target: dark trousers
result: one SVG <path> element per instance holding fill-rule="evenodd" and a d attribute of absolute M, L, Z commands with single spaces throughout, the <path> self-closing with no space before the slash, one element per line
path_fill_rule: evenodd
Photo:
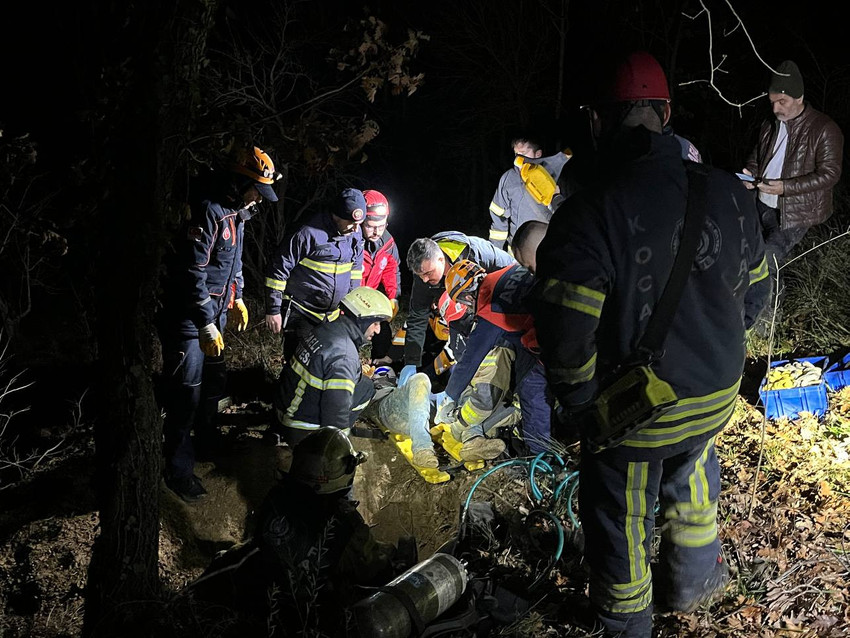
<path fill-rule="evenodd" d="M 219 402 L 226 392 L 226 364 L 223 356 L 211 357 L 204 355 L 200 348 L 198 337 L 181 337 L 180 330 L 175 329 L 173 333 L 169 330 L 160 332 L 163 351 L 163 373 L 160 404 L 165 413 L 164 426 L 164 454 L 166 465 L 165 470 L 169 477 L 176 479 L 186 478 L 193 474 L 195 462 L 195 451 L 191 435 L 193 429 L 198 440 L 210 440 L 216 437 L 216 420 Z M 227 316 L 223 312 L 219 322 L 219 329 L 223 334 Z"/>
<path fill-rule="evenodd" d="M 590 599 L 599 620 L 610 634 L 628 638 L 650 638 L 652 634 L 652 577 L 650 563 L 655 523 L 655 506 L 659 502 L 659 514 L 664 521 L 659 560 L 662 575 L 674 588 L 699 590 L 700 585 L 715 568 L 720 549 L 716 523 L 720 478 L 713 438 L 673 456 L 665 457 L 661 449 L 657 460 L 637 462 L 624 460 L 618 448 L 595 455 L 583 449 L 580 466 L 580 515 L 585 541 L 585 555 L 590 571 Z"/>
<path fill-rule="evenodd" d="M 517 383 L 517 394 L 519 399 L 522 416 L 522 428 L 523 438 L 531 454 L 536 455 L 550 449 L 551 429 L 553 410 L 553 403 L 549 394 L 547 381 L 542 363 L 537 361 Z"/>
<path fill-rule="evenodd" d="M 758 207 L 761 220 L 765 247 L 765 257 L 769 272 L 770 284 L 770 293 L 760 317 L 765 321 L 769 321 L 774 311 L 774 305 L 778 308 L 778 304 L 781 300 L 781 282 L 777 275 L 780 269 L 785 263 L 789 254 L 802 239 L 811 226 L 796 226 L 783 230 L 780 226 L 779 210 L 768 207 L 759 202 Z"/>

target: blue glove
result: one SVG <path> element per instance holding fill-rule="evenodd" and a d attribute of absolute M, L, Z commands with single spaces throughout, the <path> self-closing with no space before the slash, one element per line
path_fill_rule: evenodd
<path fill-rule="evenodd" d="M 399 373 L 397 387 L 403 387 L 412 375 L 416 373 L 416 365 L 408 364 L 403 367 Z"/>
<path fill-rule="evenodd" d="M 438 408 L 447 398 L 447 393 L 445 391 L 434 394 L 432 393 L 430 396 L 431 401 L 435 403 Z"/>

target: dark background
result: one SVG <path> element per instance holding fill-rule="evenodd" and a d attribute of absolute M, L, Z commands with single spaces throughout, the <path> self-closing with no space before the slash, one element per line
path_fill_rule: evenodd
<path fill-rule="evenodd" d="M 705 2 L 711 13 L 711 34 L 703 6 L 693 1 L 496 0 L 363 3 L 337 0 L 280 3 L 263 0 L 251 3 L 228 1 L 219 4 L 209 45 L 210 73 L 227 66 L 226 48 L 234 32 L 249 46 L 273 38 L 282 6 L 292 13 L 285 37 L 311 83 L 293 84 L 287 132 L 305 126 L 300 107 L 316 91 L 351 79 L 335 72 L 327 52 L 346 43 L 352 20 L 375 15 L 387 24 L 388 37 L 401 42 L 410 28 L 428 35 L 410 64 L 410 73 L 424 73 L 424 82 L 411 96 L 380 89 L 372 102 L 353 90 L 319 115 L 329 131 L 336 121 L 374 120 L 381 131 L 360 153 L 317 169 L 304 163 L 303 147 L 317 138 L 272 136 L 237 105 L 214 121 L 218 129 L 249 130 L 252 141 L 266 149 L 288 176 L 282 204 L 266 211 L 265 223 L 273 220 L 277 231 L 265 233 L 253 221 L 247 233 L 264 238 L 245 248 L 252 263 L 261 265 L 281 228 L 297 223 L 307 211 L 318 209 L 343 186 L 380 189 L 391 201 L 390 229 L 403 252 L 413 239 L 449 228 L 486 237 L 489 223 L 488 207 L 500 175 L 511 164 L 510 138 L 526 131 L 543 141 L 545 155 L 570 146 L 579 168 L 590 152 L 586 124 L 578 107 L 590 98 L 605 66 L 623 50 L 642 48 L 652 52 L 667 70 L 673 97 L 673 127 L 696 144 L 706 161 L 731 171 L 739 170 L 753 143 L 758 120 L 769 114 L 766 97 L 739 108 L 728 103 L 746 103 L 764 91 L 769 73 L 764 64 L 794 58 L 804 74 L 808 102 L 831 115 L 845 131 L 849 128 L 850 58 L 840 49 L 845 35 L 837 11 L 824 9 L 829 3 L 795 5 L 758 1 L 732 3 L 746 27 L 746 34 L 725 1 Z M 68 239 L 67 254 L 44 262 L 55 269 L 32 287 L 33 310 L 14 326 L 21 363 L 74 363 L 90 358 L 89 294 L 92 258 L 97 251 L 95 217 L 97 195 L 110 189 L 110 173 L 89 170 L 101 157 L 105 121 L 121 106 L 112 98 L 133 73 L 140 44 L 131 35 L 144 30 L 145 11 L 128 12 L 123 3 L 64 3 L 51 8 L 35 3 L 15 3 L 4 8 L 0 41 L 4 88 L 0 120 L 5 140 L 27 133 L 38 151 L 38 161 L 25 177 L 33 181 L 30 193 L 44 193 L 39 221 Z M 130 155 L 110 159 L 111 170 L 132 172 L 149 170 Z M 709 47 L 720 69 L 714 75 L 718 92 L 709 86 Z M 192 147 L 186 155 L 187 167 L 211 149 Z M 259 266 L 247 294 L 262 297 Z M 67 329 L 75 332 L 79 340 L 54 338 Z M 203 120 L 194 131 L 198 140 L 208 134 Z M 150 21 L 161 5 L 150 3 Z M 409 289 L 410 275 L 404 268 L 404 289 Z"/>
<path fill-rule="evenodd" d="M 668 73 L 673 95 L 673 127 L 696 144 L 707 162 L 731 171 L 739 170 L 752 144 L 759 119 L 769 114 L 765 97 L 750 103 L 767 86 L 768 64 L 793 58 L 803 71 L 807 100 L 849 130 L 850 58 L 843 52 L 844 22 L 832 3 L 728 2 L 724 1 L 480 0 L 363 3 L 337 0 L 146 0 L 142 2 L 5 3 L 0 21 L 0 131 L 0 388 L 19 370 L 30 387 L 11 394 L 0 391 L 0 419 L 20 407 L 10 429 L 0 429 L 0 457 L 8 446 L 47 449 L 75 433 L 86 451 L 94 440 L 99 533 L 89 566 L 85 624 L 116 636 L 102 621 L 128 613 L 144 620 L 144 607 L 135 604 L 157 591 L 161 417 L 155 398 L 159 362 L 154 324 L 165 260 L 179 225 L 192 175 L 221 163 L 238 144 L 256 145 L 268 151 L 285 177 L 276 186 L 282 199 L 249 222 L 245 250 L 246 297 L 255 323 L 238 351 L 268 371 L 260 348 L 263 286 L 265 260 L 283 234 L 349 186 L 382 190 L 391 200 L 390 228 L 404 254 L 412 239 L 449 229 L 487 236 L 488 207 L 500 176 L 512 163 L 510 139 L 521 130 L 541 137 L 546 155 L 568 146 L 576 153 L 569 166 L 588 168 L 591 148 L 578 106 L 593 98 L 602 70 L 623 50 L 641 48 L 654 54 Z M 0 466 L 0 483 L 21 479 L 32 466 Z M 846 229 L 846 198 L 839 183 L 835 221 Z M 706 83 L 712 75 L 709 52 L 714 56 L 716 90 Z M 411 277 L 404 267 L 403 304 Z M 846 312 L 834 312 L 830 320 L 841 322 Z"/>

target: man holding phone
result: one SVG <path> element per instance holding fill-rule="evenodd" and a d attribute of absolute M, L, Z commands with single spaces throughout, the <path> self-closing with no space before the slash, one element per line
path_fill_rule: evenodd
<path fill-rule="evenodd" d="M 762 122 L 756 147 L 752 151 L 740 178 L 747 189 L 758 189 L 757 204 L 762 222 L 765 242 L 765 252 L 774 291 L 765 307 L 772 308 L 776 285 L 776 273 L 790 252 L 801 240 L 810 227 L 826 221 L 833 213 L 832 190 L 840 177 L 842 168 L 843 134 L 834 121 L 804 101 L 804 87 L 801 73 L 794 61 L 786 60 L 779 65 L 771 77 L 768 94 L 775 118 Z M 756 326 L 759 333 L 766 334 L 767 321 Z"/>

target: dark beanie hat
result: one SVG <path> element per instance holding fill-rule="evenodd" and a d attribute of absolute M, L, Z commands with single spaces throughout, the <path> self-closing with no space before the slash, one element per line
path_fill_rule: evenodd
<path fill-rule="evenodd" d="M 788 95 L 793 98 L 799 98 L 803 96 L 804 90 L 803 78 L 796 64 L 793 61 L 787 60 L 779 64 L 775 73 L 772 74 L 768 91 L 771 93 L 780 93 Z"/>
<path fill-rule="evenodd" d="M 338 205 L 333 214 L 342 219 L 357 222 L 362 222 L 364 218 L 366 209 L 366 203 L 364 195 L 360 190 L 349 188 L 342 191 Z"/>

